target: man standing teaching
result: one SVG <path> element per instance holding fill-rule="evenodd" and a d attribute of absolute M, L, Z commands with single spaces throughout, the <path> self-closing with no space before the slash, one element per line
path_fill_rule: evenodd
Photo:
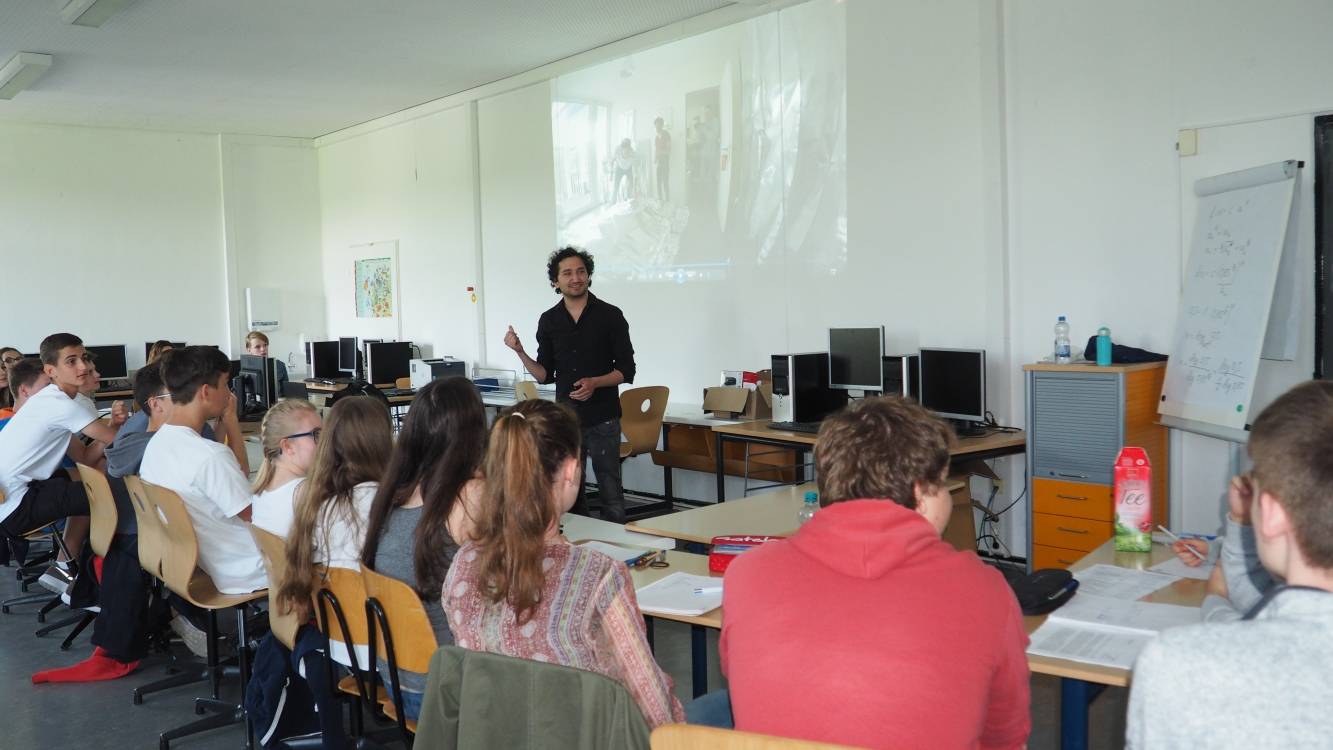
<path fill-rule="evenodd" d="M 601 518 L 618 523 L 626 521 L 619 454 L 621 414 L 618 385 L 632 382 L 636 371 L 627 321 L 620 309 L 596 297 L 589 290 L 594 263 L 592 255 L 569 246 L 550 254 L 547 266 L 548 280 L 562 299 L 540 316 L 536 336 L 538 347 L 535 361 L 527 353 L 511 325 L 504 339 L 506 345 L 517 353 L 526 368 L 540 384 L 556 383 L 557 400 L 573 407 L 580 420 L 584 464 L 591 458 L 601 501 Z M 589 510 L 580 483 L 580 494 L 573 511 L 587 516 Z"/>

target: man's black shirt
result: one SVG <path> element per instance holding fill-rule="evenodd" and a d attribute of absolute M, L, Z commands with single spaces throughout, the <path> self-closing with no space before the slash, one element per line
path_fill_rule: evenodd
<path fill-rule="evenodd" d="M 547 377 L 544 383 L 557 383 L 557 400 L 573 406 L 583 427 L 590 427 L 621 416 L 618 391 L 616 387 L 597 388 L 587 401 L 580 402 L 569 399 L 576 380 L 604 375 L 615 369 L 623 375 L 625 383 L 632 383 L 635 375 L 635 366 L 628 325 L 620 309 L 599 299 L 588 291 L 588 301 L 577 324 L 566 309 L 563 297 L 540 317 L 536 336 L 538 344 L 537 362 L 545 368 Z"/>

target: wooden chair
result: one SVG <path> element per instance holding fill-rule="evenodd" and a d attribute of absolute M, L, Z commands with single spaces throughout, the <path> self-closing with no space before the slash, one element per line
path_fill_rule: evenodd
<path fill-rule="evenodd" d="M 540 398 L 534 381 L 519 381 L 515 383 L 515 396 L 517 401 L 522 401 Z"/>
<path fill-rule="evenodd" d="M 138 476 L 128 474 L 124 479 L 136 518 L 138 555 L 141 566 L 153 579 L 157 598 L 163 598 L 162 590 L 165 586 L 162 570 L 163 551 L 166 545 L 166 531 L 162 520 L 148 498 L 147 490 Z M 155 692 L 203 681 L 210 679 L 210 671 L 207 665 L 171 669 L 168 677 L 136 687 L 131 695 L 134 705 L 141 705 L 145 696 Z"/>
<path fill-rule="evenodd" d="M 195 698 L 195 712 L 201 714 L 210 709 L 214 714 L 181 727 L 161 732 L 159 740 L 160 750 L 167 750 L 170 741 L 211 729 L 245 722 L 247 748 L 254 748 L 254 740 L 243 704 L 226 703 L 218 698 L 223 672 L 218 654 L 217 610 L 233 608 L 237 618 L 238 648 L 242 694 L 249 679 L 248 641 L 244 610 L 248 603 L 267 596 L 265 590 L 244 594 L 232 595 L 220 593 L 209 575 L 198 568 L 199 548 L 193 525 L 183 500 L 174 491 L 142 481 L 150 506 L 162 520 L 165 546 L 162 551 L 162 580 L 170 590 L 208 613 L 208 646 L 207 667 L 211 690 L 211 698 Z"/>
<path fill-rule="evenodd" d="M 379 701 L 386 715 L 397 723 L 405 743 L 411 746 L 418 722 L 405 718 L 399 675 L 399 670 L 428 674 L 431 658 L 438 647 L 434 631 L 420 598 L 412 588 L 397 579 L 363 568 L 361 573 L 367 597 L 365 607 L 370 629 L 370 660 L 374 663 L 378 654 L 383 654 L 388 667 L 393 698 L 385 696 Z"/>
<path fill-rule="evenodd" d="M 328 669 L 328 684 L 335 685 L 339 693 L 356 698 L 357 705 L 351 712 L 351 727 L 353 735 L 362 735 L 362 717 L 364 709 L 376 705 L 380 696 L 376 689 L 375 664 L 369 656 L 369 637 L 365 608 L 366 592 L 360 573 L 355 570 L 321 565 L 316 568 L 321 587 L 315 594 L 315 611 L 317 623 L 323 637 Z M 351 674 L 340 681 L 336 680 L 333 665 L 335 661 L 346 667 Z"/>
<path fill-rule="evenodd" d="M 286 539 L 251 524 L 249 530 L 259 549 L 270 585 L 268 592 L 268 612 L 271 632 L 278 641 L 290 651 L 295 647 L 296 635 L 302 622 L 301 613 L 295 610 L 284 613 L 277 598 L 280 582 L 287 576 Z"/>
<path fill-rule="evenodd" d="M 850 750 L 849 746 L 839 745 L 785 738 L 696 725 L 680 724 L 661 725 L 653 731 L 650 737 L 652 750 Z"/>
<path fill-rule="evenodd" d="M 662 429 L 662 424 L 669 396 L 669 389 L 665 386 L 646 386 L 627 390 L 620 394 L 621 412 L 621 430 L 629 441 L 620 443 L 619 454 L 622 460 L 655 450 L 658 444 Z"/>

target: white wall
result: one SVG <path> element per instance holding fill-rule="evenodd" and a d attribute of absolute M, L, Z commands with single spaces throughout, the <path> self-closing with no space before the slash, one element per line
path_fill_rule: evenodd
<path fill-rule="evenodd" d="M 0 249 L 6 268 L 4 324 L 0 324 L 0 342 L 32 353 L 47 334 L 68 329 L 92 345 L 127 344 L 131 369 L 143 363 L 143 342 L 160 338 L 212 344 L 227 344 L 227 316 L 222 235 L 221 187 L 216 136 L 0 123 Z"/>
<path fill-rule="evenodd" d="M 317 154 L 309 140 L 299 139 L 224 136 L 221 141 L 222 176 L 231 324 L 238 353 L 248 326 L 245 289 L 260 288 L 277 292 L 280 327 L 270 332 L 270 356 L 284 360 L 294 375 L 306 369 L 300 339 L 317 340 L 325 334 L 324 280 L 321 272 L 320 213 Z"/>
<path fill-rule="evenodd" d="M 1333 93 L 1325 73 L 1333 63 L 1333 51 L 1322 38 L 1333 23 L 1333 5 L 1317 0 L 1295 0 L 1257 5 L 1239 0 L 1156 3 L 1147 0 L 1107 4 L 1081 0 L 1025 0 L 1005 4 L 1006 94 L 1008 102 L 1008 187 L 1013 255 L 1013 337 L 1020 361 L 1045 355 L 1055 315 L 1070 314 L 1076 336 L 1086 338 L 1098 325 L 1109 324 L 1118 341 L 1164 352 L 1171 341 L 1185 245 L 1193 216 L 1181 216 L 1179 159 L 1174 150 L 1177 129 L 1333 109 Z M 1173 519 L 1192 530 L 1215 527 L 1229 467 L 1226 445 L 1205 438 L 1177 436 L 1173 441 Z M 1257 147 L 1248 162 L 1253 165 L 1275 160 Z M 1218 142 L 1203 138 L 1202 153 Z"/>
<path fill-rule="evenodd" d="M 417 342 L 428 354 L 456 356 L 470 361 L 476 358 L 477 309 L 465 288 L 478 285 L 471 121 L 465 105 L 318 149 L 319 193 L 322 236 L 323 280 L 327 321 L 326 337 L 379 334 L 372 321 L 356 319 L 353 292 L 353 246 L 390 241 L 398 242 L 402 339 Z"/>

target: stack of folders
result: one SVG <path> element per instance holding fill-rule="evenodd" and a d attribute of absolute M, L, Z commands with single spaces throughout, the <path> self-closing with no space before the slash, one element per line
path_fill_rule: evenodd
<path fill-rule="evenodd" d="M 723 579 L 677 572 L 636 590 L 636 594 L 641 611 L 647 614 L 698 616 L 717 608 L 722 604 Z"/>
<path fill-rule="evenodd" d="M 1162 630 L 1200 622 L 1201 612 L 1198 608 L 1113 598 L 1080 592 L 1065 605 L 1051 614 L 1048 618 L 1031 636 L 1028 654 L 1044 656 L 1125 669 L 1130 669 L 1141 650 Z"/>

